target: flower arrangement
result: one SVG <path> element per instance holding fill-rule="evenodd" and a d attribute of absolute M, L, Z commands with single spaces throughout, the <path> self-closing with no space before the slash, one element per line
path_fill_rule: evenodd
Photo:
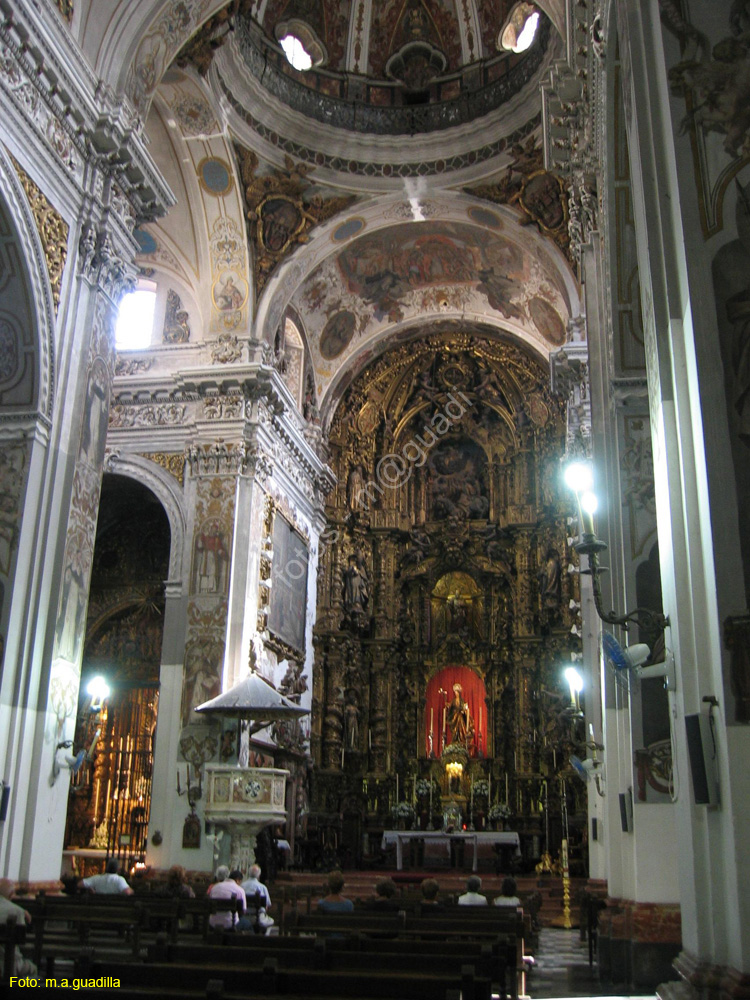
<path fill-rule="evenodd" d="M 491 820 L 504 820 L 510 817 L 511 813 L 509 805 L 505 803 L 495 803 L 490 809 L 488 813 L 488 818 Z"/>
<path fill-rule="evenodd" d="M 405 801 L 400 801 L 392 808 L 392 813 L 395 818 L 406 819 L 412 818 L 414 815 L 414 810 L 411 804 Z"/>
<path fill-rule="evenodd" d="M 432 783 L 431 779 L 419 778 L 416 782 L 416 795 L 421 798 L 429 796 Z"/>
<path fill-rule="evenodd" d="M 473 790 L 474 788 L 474 795 L 480 797 L 488 797 L 490 789 L 489 782 L 485 779 L 479 779 L 474 781 Z"/>

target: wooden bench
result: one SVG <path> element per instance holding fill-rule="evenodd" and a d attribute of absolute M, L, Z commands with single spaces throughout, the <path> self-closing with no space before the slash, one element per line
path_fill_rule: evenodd
<path fill-rule="evenodd" d="M 336 998 L 345 997 L 360 1000 L 365 997 L 399 1000 L 446 1000 L 447 991 L 461 991 L 464 1000 L 491 1000 L 491 983 L 489 978 L 477 976 L 472 966 L 464 966 L 457 975 L 405 972 L 322 969 L 286 969 L 277 958 L 267 958 L 260 969 L 229 967 L 221 960 L 216 965 L 99 962 L 95 960 L 85 972 L 86 977 L 97 978 L 107 976 L 118 978 L 125 987 L 162 987 L 182 990 L 184 996 L 205 990 L 210 980 L 222 980 L 226 992 L 246 996 L 251 990 L 253 997 L 276 997 L 281 994 L 302 997 Z"/>

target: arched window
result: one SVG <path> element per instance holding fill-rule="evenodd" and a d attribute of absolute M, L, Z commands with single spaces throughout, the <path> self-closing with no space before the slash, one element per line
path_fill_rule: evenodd
<path fill-rule="evenodd" d="M 156 283 L 142 279 L 135 290 L 123 296 L 119 308 L 115 336 L 115 343 L 117 351 L 136 350 L 143 350 L 151 345 L 156 301 Z"/>

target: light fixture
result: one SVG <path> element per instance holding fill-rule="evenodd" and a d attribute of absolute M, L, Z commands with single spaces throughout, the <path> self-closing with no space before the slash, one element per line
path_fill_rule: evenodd
<path fill-rule="evenodd" d="M 445 766 L 446 772 L 450 779 L 456 778 L 460 779 L 463 773 L 463 764 L 457 761 L 449 761 Z"/>
<path fill-rule="evenodd" d="M 577 716 L 581 716 L 580 697 L 580 693 L 583 688 L 583 679 L 579 671 L 573 666 L 569 666 L 564 670 L 564 675 L 569 687 L 570 692 L 571 704 L 570 712 Z"/>
<path fill-rule="evenodd" d="M 591 576 L 595 608 L 600 619 L 608 624 L 620 626 L 627 630 L 631 622 L 651 633 L 663 631 L 670 625 L 669 618 L 662 613 L 639 607 L 625 614 L 618 614 L 613 610 L 605 612 L 603 608 L 600 575 L 607 570 L 599 566 L 598 555 L 608 547 L 606 542 L 596 536 L 594 518 L 598 505 L 597 497 L 593 492 L 593 471 L 589 463 L 577 461 L 567 466 L 564 474 L 565 482 L 576 494 L 579 514 L 579 540 L 572 545 L 579 555 L 586 555 L 588 559 L 588 569 L 580 571 Z"/>
<path fill-rule="evenodd" d="M 500 32 L 499 41 L 499 47 L 515 53 L 521 53 L 529 49 L 535 39 L 540 17 L 540 13 L 533 4 L 523 0 L 515 6 Z"/>
<path fill-rule="evenodd" d="M 95 675 L 89 682 L 86 689 L 87 693 L 92 698 L 90 709 L 93 713 L 101 711 L 103 704 L 107 699 L 111 693 L 110 688 L 105 679 L 99 675 Z"/>

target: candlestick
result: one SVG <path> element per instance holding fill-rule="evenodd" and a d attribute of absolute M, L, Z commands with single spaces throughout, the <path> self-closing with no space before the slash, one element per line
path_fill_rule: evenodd
<path fill-rule="evenodd" d="M 344 767 L 345 757 L 345 750 L 344 746 L 342 746 L 341 755 L 341 765 L 342 769 Z"/>
<path fill-rule="evenodd" d="M 397 772 L 396 774 L 396 803 L 400 802 L 399 801 L 399 776 Z"/>
<path fill-rule="evenodd" d="M 429 817 L 427 829 L 432 830 L 433 828 L 433 784 L 431 776 L 430 779 L 430 785 L 429 808 Z"/>
<path fill-rule="evenodd" d="M 505 772 L 505 804 L 508 805 L 509 803 L 509 781 L 508 774 L 509 773 Z"/>
<path fill-rule="evenodd" d="M 482 707 L 480 704 L 479 715 L 479 730 L 481 734 L 482 726 Z"/>
<path fill-rule="evenodd" d="M 181 790 L 180 777 L 179 766 L 177 769 L 177 791 L 178 795 L 181 795 Z"/>
<path fill-rule="evenodd" d="M 553 749 L 553 769 L 556 770 L 556 751 L 557 750 Z"/>
<path fill-rule="evenodd" d="M 372 732 L 371 728 L 368 728 L 368 746 L 369 750 L 372 750 Z"/>
<path fill-rule="evenodd" d="M 488 793 L 487 797 L 488 805 L 491 803 L 491 770 L 488 774 Z"/>
<path fill-rule="evenodd" d="M 432 734 L 433 728 L 433 721 L 434 707 L 431 707 L 430 712 L 430 731 Z"/>

